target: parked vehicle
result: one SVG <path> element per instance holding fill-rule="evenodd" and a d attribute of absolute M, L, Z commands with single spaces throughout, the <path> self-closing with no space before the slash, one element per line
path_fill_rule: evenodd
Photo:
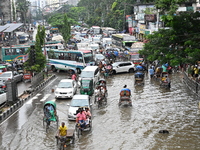
<path fill-rule="evenodd" d="M 56 86 L 55 94 L 55 98 L 72 98 L 76 92 L 77 90 L 77 85 L 76 81 L 75 81 L 71 79 L 62 79 L 59 83 L 57 87 Z"/>
<path fill-rule="evenodd" d="M 1 81 L 5 83 L 7 81 L 13 79 L 17 82 L 19 82 L 23 80 L 23 74 L 20 74 L 16 71 L 11 72 L 13 71 L 9 71 L 2 73 L 0 76 L 0 83 Z"/>
<path fill-rule="evenodd" d="M 0 89 L 0 104 L 1 104 L 5 103 L 7 99 L 6 93 L 7 92 L 2 89 Z"/>
<path fill-rule="evenodd" d="M 72 98 L 71 102 L 68 112 L 68 119 L 71 120 L 76 120 L 77 111 L 79 107 L 87 107 L 91 110 L 92 103 L 91 105 L 90 100 L 90 99 L 89 95 L 74 95 L 73 100 Z"/>
<path fill-rule="evenodd" d="M 23 81 L 26 82 L 27 82 L 31 81 L 32 75 L 31 77 L 31 73 L 24 73 L 23 76 Z"/>
<path fill-rule="evenodd" d="M 114 74 L 118 73 L 125 72 L 133 73 L 135 70 L 135 64 L 131 63 L 133 62 L 128 61 L 126 62 L 116 62 L 112 64 L 113 68 L 113 72 Z"/>

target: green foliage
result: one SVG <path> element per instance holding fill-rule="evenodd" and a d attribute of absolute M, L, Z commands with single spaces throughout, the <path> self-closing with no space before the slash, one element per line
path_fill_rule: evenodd
<path fill-rule="evenodd" d="M 26 14 L 28 11 L 29 7 L 31 3 L 29 1 L 25 0 L 16 0 L 16 11 L 19 12 L 20 12 L 22 21 L 23 22 L 25 23 L 26 21 Z"/>
<path fill-rule="evenodd" d="M 64 16 L 63 25 L 60 29 L 60 31 L 62 35 L 65 42 L 65 47 L 68 41 L 71 37 L 71 26 L 69 20 L 68 22 L 68 18 L 66 14 Z"/>
<path fill-rule="evenodd" d="M 158 60 L 162 63 L 164 63 L 169 62 L 172 66 L 184 63 L 194 63 L 199 60 L 200 56 L 200 38 L 198 35 L 200 32 L 200 27 L 196 24 L 199 24 L 200 22 L 198 18 L 200 17 L 200 12 L 192 13 L 184 12 L 186 13 L 180 13 L 180 15 L 175 16 L 174 15 L 172 19 L 165 21 L 169 25 L 170 29 L 161 29 L 153 34 L 147 36 L 147 38 L 149 42 L 145 44 L 144 49 L 140 51 L 141 55 L 145 55 L 145 58 L 150 61 Z"/>
<path fill-rule="evenodd" d="M 45 29 L 44 26 L 38 26 L 37 34 L 36 36 L 35 51 L 36 57 L 36 61 L 34 65 L 31 64 L 31 60 L 32 58 L 30 56 L 30 48 L 28 52 L 29 54 L 29 60 L 24 63 L 25 69 L 25 70 L 29 70 L 35 72 L 40 72 L 45 68 L 46 64 L 46 57 L 43 53 L 42 48 L 44 44 L 45 33 Z"/>

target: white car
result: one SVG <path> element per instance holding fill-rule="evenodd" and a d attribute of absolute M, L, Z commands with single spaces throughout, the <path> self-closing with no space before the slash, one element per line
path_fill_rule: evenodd
<path fill-rule="evenodd" d="M 128 62 L 116 62 L 112 64 L 113 68 L 113 72 L 114 74 L 124 72 L 128 72 L 133 73 L 135 70 L 135 64 L 131 63 L 133 62 L 126 61 Z"/>
<path fill-rule="evenodd" d="M 76 120 L 76 113 L 79 107 L 87 107 L 91 110 L 92 103 L 91 105 L 90 102 L 90 97 L 87 95 L 74 95 L 73 99 L 71 101 L 70 107 L 68 111 L 68 120 Z"/>
<path fill-rule="evenodd" d="M 55 98 L 72 98 L 76 92 L 77 90 L 77 84 L 74 80 L 70 79 L 63 79 L 59 82 L 58 86 L 56 86 L 55 94 Z"/>
<path fill-rule="evenodd" d="M 19 82 L 23 80 L 23 74 L 20 74 L 16 71 L 11 72 L 13 71 L 7 71 L 3 73 L 0 75 L 0 82 L 4 82 L 4 83 L 9 80 L 13 79 L 17 82 Z"/>
<path fill-rule="evenodd" d="M 6 93 L 6 91 L 0 89 L 0 104 L 4 104 L 2 103 L 6 102 L 7 98 Z"/>
<path fill-rule="evenodd" d="M 99 64 L 99 62 L 103 60 L 104 58 L 105 60 L 105 56 L 102 54 L 95 54 L 94 59 L 97 64 Z"/>

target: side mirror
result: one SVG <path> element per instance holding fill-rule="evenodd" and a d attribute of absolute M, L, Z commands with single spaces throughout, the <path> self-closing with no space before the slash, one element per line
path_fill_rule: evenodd
<path fill-rule="evenodd" d="M 89 105 L 92 106 L 92 103 Z"/>
<path fill-rule="evenodd" d="M 70 106 L 69 102 L 68 104 L 67 102 L 67 106 Z"/>

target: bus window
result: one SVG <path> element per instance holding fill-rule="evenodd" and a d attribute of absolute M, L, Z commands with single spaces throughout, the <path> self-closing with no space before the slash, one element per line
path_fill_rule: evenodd
<path fill-rule="evenodd" d="M 11 55 L 11 50 L 10 49 L 6 49 L 5 51 L 5 55 Z"/>
<path fill-rule="evenodd" d="M 16 49 L 12 49 L 12 55 L 16 55 L 17 54 Z"/>
<path fill-rule="evenodd" d="M 21 51 L 18 47 L 16 50 L 16 54 L 21 54 Z"/>

